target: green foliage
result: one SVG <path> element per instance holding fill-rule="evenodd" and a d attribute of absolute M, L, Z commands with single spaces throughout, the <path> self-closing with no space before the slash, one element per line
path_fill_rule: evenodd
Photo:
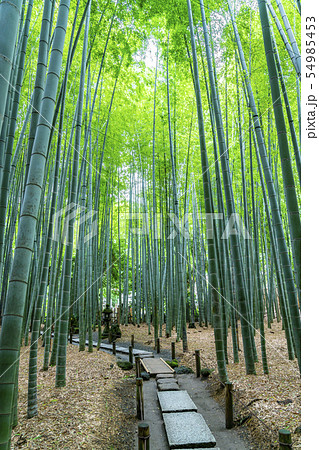
<path fill-rule="evenodd" d="M 214 369 L 202 368 L 201 371 L 201 376 L 205 378 L 206 378 L 212 373 Z"/>
<path fill-rule="evenodd" d="M 194 372 L 191 368 L 181 365 L 183 366 L 176 367 L 175 371 L 177 375 L 178 374 L 187 374 L 194 373 Z"/>
<path fill-rule="evenodd" d="M 179 362 L 175 359 L 171 360 L 166 360 L 166 362 L 169 366 L 173 368 L 173 369 L 179 366 Z"/>
<path fill-rule="evenodd" d="M 121 369 L 126 371 L 127 370 L 132 370 L 133 366 L 133 364 L 128 361 L 117 361 L 117 364 L 120 369 L 121 367 Z"/>

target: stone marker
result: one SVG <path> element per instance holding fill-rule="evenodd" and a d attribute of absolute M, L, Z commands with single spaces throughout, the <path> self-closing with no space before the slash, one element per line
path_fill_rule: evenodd
<path fill-rule="evenodd" d="M 169 378 L 175 378 L 175 374 L 159 374 L 157 375 L 156 376 L 156 380 L 164 379 Z"/>
<path fill-rule="evenodd" d="M 186 390 L 179 390 L 181 391 L 165 392 L 159 392 L 157 393 L 162 413 L 171 413 L 182 412 L 197 411 L 197 407 L 190 397 Z"/>
<path fill-rule="evenodd" d="M 158 390 L 161 391 L 178 391 L 179 389 L 179 387 L 177 383 L 171 382 L 173 383 L 165 383 L 158 385 Z"/>
<path fill-rule="evenodd" d="M 163 417 L 170 449 L 197 448 L 210 448 L 215 447 L 216 441 L 214 437 L 201 414 L 194 412 L 186 412 L 180 413 L 163 414 Z"/>

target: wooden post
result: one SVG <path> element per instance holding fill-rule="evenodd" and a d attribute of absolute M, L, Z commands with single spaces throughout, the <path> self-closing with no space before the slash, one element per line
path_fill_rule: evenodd
<path fill-rule="evenodd" d="M 196 367 L 196 377 L 200 377 L 201 371 L 201 367 L 200 354 L 200 350 L 195 350 Z"/>
<path fill-rule="evenodd" d="M 113 355 L 116 355 L 116 341 L 113 341 L 112 345 L 113 347 Z"/>
<path fill-rule="evenodd" d="M 132 365 L 133 363 L 133 348 L 130 344 L 129 349 L 129 361 Z"/>
<path fill-rule="evenodd" d="M 171 358 L 173 361 L 176 357 L 175 348 L 175 342 L 171 342 Z"/>
<path fill-rule="evenodd" d="M 136 374 L 136 378 L 140 378 L 141 372 L 140 357 L 136 356 L 135 358 Z"/>
<path fill-rule="evenodd" d="M 156 343 L 156 349 L 157 353 L 160 353 L 160 338 L 157 338 Z"/>
<path fill-rule="evenodd" d="M 292 446 L 291 433 L 289 430 L 285 429 L 280 429 L 279 432 L 279 449 L 282 450 L 292 449 Z"/>
<path fill-rule="evenodd" d="M 131 337 L 131 345 L 133 349 L 134 347 L 134 334 L 132 334 Z"/>
<path fill-rule="evenodd" d="M 149 426 L 147 423 L 143 422 L 138 425 L 138 450 L 150 450 L 150 437 Z"/>
<path fill-rule="evenodd" d="M 227 429 L 231 429 L 234 425 L 233 420 L 233 402 L 232 387 L 232 383 L 226 381 L 225 385 L 226 389 L 225 390 L 225 409 L 226 427 Z"/>
<path fill-rule="evenodd" d="M 144 420 L 144 408 L 143 389 L 143 382 L 142 378 L 136 378 L 136 411 L 137 411 L 136 415 L 139 420 Z"/>

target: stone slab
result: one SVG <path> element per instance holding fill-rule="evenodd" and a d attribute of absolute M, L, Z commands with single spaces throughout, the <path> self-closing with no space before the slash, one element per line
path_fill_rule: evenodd
<path fill-rule="evenodd" d="M 197 411 L 197 407 L 190 397 L 187 391 L 183 390 L 167 392 L 159 392 L 157 393 L 162 413 L 190 412 L 190 411 L 195 412 Z"/>
<path fill-rule="evenodd" d="M 194 412 L 185 412 L 179 413 L 163 414 L 163 418 L 170 449 L 174 449 L 197 448 L 197 449 L 204 448 L 210 448 L 215 447 L 216 441 L 214 437 L 201 414 Z"/>
<path fill-rule="evenodd" d="M 156 380 L 171 378 L 175 378 L 175 374 L 171 373 L 173 374 L 160 374 L 156 375 Z"/>
<path fill-rule="evenodd" d="M 157 385 L 168 383 L 174 383 L 178 384 L 178 381 L 174 378 L 161 378 L 163 379 L 158 379 L 157 381 Z"/>
<path fill-rule="evenodd" d="M 178 391 L 179 389 L 179 387 L 177 383 L 173 383 L 173 382 L 171 383 L 165 383 L 158 385 L 158 389 L 160 392 L 165 391 Z"/>

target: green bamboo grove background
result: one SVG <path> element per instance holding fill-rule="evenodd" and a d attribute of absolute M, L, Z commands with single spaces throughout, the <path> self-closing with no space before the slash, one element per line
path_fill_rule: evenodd
<path fill-rule="evenodd" d="M 121 324 L 146 322 L 155 339 L 175 332 L 187 352 L 187 327 L 206 325 L 213 329 L 219 378 L 227 382 L 227 359 L 239 360 L 237 335 L 240 329 L 247 374 L 256 374 L 257 350 L 260 345 L 263 371 L 268 374 L 266 330 L 274 320 L 282 323 L 287 342 L 287 359 L 297 358 L 300 367 L 300 318 L 301 296 L 300 257 L 300 193 L 301 171 L 300 146 L 300 1 L 276 0 L 241 1 L 185 0 L 153 1 L 38 0 L 0 1 L 0 376 L 0 448 L 10 448 L 11 429 L 17 424 L 19 351 L 30 344 L 28 418 L 37 414 L 37 370 L 56 366 L 56 387 L 64 387 L 66 380 L 67 341 L 75 321 L 79 325 L 79 350 L 93 352 L 93 336 L 102 341 L 102 313 L 106 305 L 119 309 Z M 41 332 L 45 350 L 43 361 L 38 361 L 37 350 Z M 228 355 L 227 342 L 232 342 L 232 355 Z"/>

